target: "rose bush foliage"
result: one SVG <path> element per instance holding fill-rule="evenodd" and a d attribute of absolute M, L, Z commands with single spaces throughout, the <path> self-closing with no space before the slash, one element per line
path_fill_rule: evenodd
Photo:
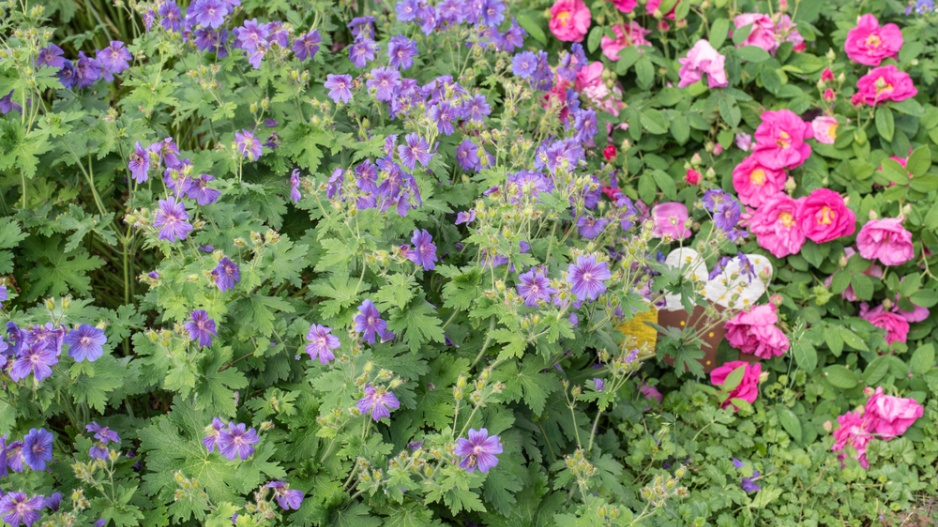
<path fill-rule="evenodd" d="M 938 143 L 932 2 L 818 2 L 691 0 L 301 2 L 242 0 L 88 3 L 87 14 L 66 1 L 0 3 L 0 298 L 6 331 L 0 345 L 0 519 L 11 525 L 622 525 L 893 524 L 928 517 L 937 483 L 935 328 L 938 175 L 931 162 Z M 659 313 L 672 308 L 701 313 L 678 325 L 655 325 Z M 711 365 L 702 350 L 716 329 L 727 332 Z"/>

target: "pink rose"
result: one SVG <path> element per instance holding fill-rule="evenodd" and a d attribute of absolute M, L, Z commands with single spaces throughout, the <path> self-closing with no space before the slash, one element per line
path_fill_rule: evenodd
<path fill-rule="evenodd" d="M 753 354 L 762 359 L 769 359 L 783 355 L 789 348 L 790 342 L 783 332 L 775 326 L 778 320 L 773 304 L 754 306 L 750 311 L 742 311 L 725 324 L 727 342 L 744 353 Z"/>
<path fill-rule="evenodd" d="M 606 57 L 613 61 L 618 61 L 621 50 L 630 46 L 647 46 L 651 43 L 645 39 L 645 35 L 651 32 L 632 20 L 627 24 L 620 24 L 611 26 L 616 38 L 616 40 L 604 35 L 601 39 L 601 47 L 603 52 Z"/>
<path fill-rule="evenodd" d="M 688 219 L 688 211 L 684 204 L 676 202 L 666 202 L 654 206 L 651 211 L 651 214 L 654 224 L 652 232 L 652 236 L 658 238 L 669 237 L 676 240 L 682 240 L 690 236 L 692 232 L 684 225 Z"/>
<path fill-rule="evenodd" d="M 864 468 L 869 468 L 869 463 L 865 455 L 866 448 L 873 437 L 872 432 L 872 424 L 871 420 L 858 412 L 849 412 L 837 418 L 840 428 L 833 433 L 835 442 L 832 448 L 833 452 L 844 450 L 847 446 L 852 446 L 857 452 L 857 459 Z M 846 458 L 846 454 L 842 453 L 837 457 L 842 461 Z"/>
<path fill-rule="evenodd" d="M 798 220 L 806 237 L 816 243 L 824 243 L 840 237 L 852 235 L 855 231 L 856 216 L 846 205 L 842 197 L 837 193 L 828 189 L 816 189 L 804 201 L 800 210 Z"/>
<path fill-rule="evenodd" d="M 857 244 L 861 257 L 870 260 L 877 259 L 885 265 L 900 265 L 912 259 L 914 255 L 914 250 L 911 233 L 902 226 L 903 217 L 898 218 L 887 218 L 879 220 L 871 220 L 862 227 L 857 237 Z"/>
<path fill-rule="evenodd" d="M 859 79 L 857 86 L 858 90 L 851 99 L 854 105 L 862 103 L 873 106 L 877 105 L 885 101 L 901 101 L 917 95 L 917 90 L 908 74 L 897 69 L 894 64 L 875 68 Z"/>
<path fill-rule="evenodd" d="M 877 387 L 874 393 L 866 403 L 866 415 L 872 422 L 872 429 L 882 440 L 888 440 L 900 436 L 919 418 L 923 416 L 924 407 L 911 398 L 902 398 L 884 395 L 882 387 Z"/>
<path fill-rule="evenodd" d="M 629 13 L 633 11 L 637 5 L 637 0 L 609 0 L 614 6 L 622 12 Z"/>
<path fill-rule="evenodd" d="M 804 198 L 796 200 L 781 192 L 765 199 L 749 221 L 750 231 L 755 234 L 758 244 L 779 258 L 798 253 L 805 242 L 805 235 L 800 224 L 800 211 Z"/>
<path fill-rule="evenodd" d="M 728 86 L 725 69 L 725 57 L 719 53 L 705 40 L 699 40 L 689 51 L 686 57 L 678 59 L 682 66 L 679 72 L 680 80 L 678 87 L 684 87 L 701 80 L 703 72 L 708 75 L 708 84 L 709 88 Z"/>
<path fill-rule="evenodd" d="M 830 116 L 819 116 L 812 121 L 811 124 L 815 138 L 819 143 L 828 144 L 833 144 L 836 139 L 836 132 L 838 125 L 837 118 Z"/>
<path fill-rule="evenodd" d="M 776 38 L 775 29 L 775 24 L 768 15 L 753 13 L 749 13 L 736 16 L 733 21 L 737 29 L 751 25 L 751 30 L 746 40 L 742 42 L 741 46 L 754 46 L 759 47 L 770 53 L 774 54 L 779 44 Z"/>
<path fill-rule="evenodd" d="M 761 363 L 750 364 L 743 361 L 732 361 L 726 363 L 719 367 L 714 369 L 710 374 L 711 378 L 711 383 L 716 386 L 723 386 L 729 374 L 741 366 L 745 368 L 741 382 L 731 391 L 726 401 L 722 404 L 721 408 L 725 408 L 731 405 L 731 400 L 735 398 L 747 401 L 750 404 L 754 402 L 758 395 L 758 390 L 759 378 L 761 374 Z"/>
<path fill-rule="evenodd" d="M 910 327 L 909 322 L 904 316 L 890 311 L 886 311 L 882 305 L 870 310 L 866 302 L 861 302 L 860 316 L 871 323 L 872 325 L 885 330 L 886 334 L 885 341 L 889 345 L 897 341 L 905 343 Z"/>
<path fill-rule="evenodd" d="M 810 124 L 804 122 L 798 115 L 787 109 L 776 111 L 765 111 L 761 116 L 762 121 L 755 131 L 756 144 L 753 150 L 757 160 L 761 165 L 774 169 L 794 168 L 801 165 L 811 155 L 811 147 L 804 141 L 813 136 L 813 130 Z"/>
<path fill-rule="evenodd" d="M 793 45 L 793 50 L 800 53 L 806 49 L 806 45 L 803 36 L 797 31 L 796 26 L 788 15 L 781 15 L 776 24 L 774 30 L 776 38 L 781 42 L 791 42 Z"/>
<path fill-rule="evenodd" d="M 663 402 L 663 397 L 660 391 L 654 386 L 649 385 L 644 383 L 640 386 L 639 390 L 648 400 L 652 399 L 656 400 L 659 404 Z"/>
<path fill-rule="evenodd" d="M 646 5 L 646 9 L 648 13 L 653 15 L 655 11 L 657 11 L 660 5 L 661 0 L 648 0 Z M 673 20 L 675 19 L 675 10 L 680 1 L 678 1 L 667 14 L 663 15 L 667 18 Z"/>
<path fill-rule="evenodd" d="M 574 42 L 581 42 L 587 34 L 591 21 L 591 13 L 582 0 L 557 0 L 550 10 L 551 16 L 549 27 L 554 36 L 561 41 Z"/>
<path fill-rule="evenodd" d="M 761 165 L 752 155 L 744 159 L 733 171 L 733 186 L 737 193 L 740 200 L 743 204 L 758 207 L 769 197 L 783 190 L 787 176 L 784 171 L 771 169 Z"/>
<path fill-rule="evenodd" d="M 846 54 L 852 60 L 861 64 L 872 66 L 877 66 L 886 58 L 896 56 L 903 44 L 903 39 L 900 29 L 894 24 L 888 24 L 880 27 L 877 19 L 872 14 L 866 14 L 859 18 L 857 26 L 848 32 L 845 47 Z"/>

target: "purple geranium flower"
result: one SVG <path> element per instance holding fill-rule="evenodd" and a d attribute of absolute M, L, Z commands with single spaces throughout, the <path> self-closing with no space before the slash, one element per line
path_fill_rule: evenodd
<path fill-rule="evenodd" d="M 348 103 L 352 97 L 352 93 L 350 89 L 353 80 L 351 75 L 345 74 L 339 75 L 327 74 L 327 79 L 323 86 L 330 90 L 328 95 L 335 103 Z"/>
<path fill-rule="evenodd" d="M 13 527 L 17 527 L 22 523 L 29 527 L 33 524 L 39 521 L 41 515 L 38 511 L 42 509 L 44 501 L 44 497 L 40 495 L 28 499 L 26 494 L 21 492 L 11 492 L 0 498 L 0 514 L 5 522 L 9 523 Z"/>
<path fill-rule="evenodd" d="M 580 301 L 587 300 L 594 300 L 607 289 L 603 282 L 611 277 L 611 275 L 606 262 L 597 262 L 595 256 L 590 255 L 588 256 L 578 256 L 575 264 L 571 263 L 568 268 L 568 280 L 572 285 L 572 291 Z"/>
<path fill-rule="evenodd" d="M 447 103 L 439 103 L 429 108 L 427 115 L 437 126 L 439 132 L 447 136 L 452 134 L 454 130 L 453 120 L 455 119 L 455 111 L 451 105 Z"/>
<path fill-rule="evenodd" d="M 395 93 L 401 84 L 401 76 L 399 71 L 386 67 L 372 69 L 371 74 L 372 78 L 366 82 L 367 88 L 375 90 L 375 96 L 378 101 L 386 102 L 391 101 Z"/>
<path fill-rule="evenodd" d="M 319 50 L 319 45 L 322 40 L 318 30 L 313 29 L 301 37 L 295 40 L 292 49 L 296 57 L 302 61 L 313 58 Z"/>
<path fill-rule="evenodd" d="M 206 310 L 196 310 L 191 315 L 191 320 L 185 324 L 185 328 L 188 332 L 191 340 L 197 340 L 199 345 L 203 347 L 212 345 L 212 337 L 217 337 L 215 321 L 208 317 Z"/>
<path fill-rule="evenodd" d="M 195 0 L 190 6 L 187 13 L 187 18 L 194 18 L 197 24 L 214 29 L 221 27 L 224 23 L 224 18 L 229 12 L 229 7 L 227 3 L 221 0 Z"/>
<path fill-rule="evenodd" d="M 312 359 L 318 358 L 323 365 L 335 359 L 335 356 L 332 350 L 340 348 L 340 342 L 337 336 L 331 334 L 331 328 L 316 324 L 312 324 L 306 338 L 310 343 L 306 345 L 306 351 Z"/>
<path fill-rule="evenodd" d="M 223 430 L 227 424 L 217 417 L 214 417 L 210 425 L 205 428 L 206 436 L 202 439 L 202 443 L 207 449 L 209 453 L 212 453 L 215 449 L 222 430 Z"/>
<path fill-rule="evenodd" d="M 478 147 L 469 139 L 464 139 L 456 149 L 456 159 L 461 168 L 466 171 L 476 171 L 481 168 L 480 161 L 477 153 Z"/>
<path fill-rule="evenodd" d="M 209 205 L 217 201 L 221 194 L 219 190 L 210 188 L 207 186 L 209 182 L 214 181 L 214 177 L 208 174 L 201 174 L 198 178 L 194 178 L 186 188 L 185 191 L 187 197 L 196 201 L 201 206 Z"/>
<path fill-rule="evenodd" d="M 38 429 L 32 428 L 24 438 L 22 451 L 23 459 L 27 466 L 34 470 L 45 470 L 47 462 L 52 460 L 52 452 L 53 434 L 47 431 L 43 428 Z"/>
<path fill-rule="evenodd" d="M 298 510 L 300 507 L 304 498 L 303 492 L 298 490 L 291 490 L 286 482 L 280 481 L 275 481 L 267 484 L 265 488 L 270 488 L 274 489 L 276 500 L 280 507 L 286 510 Z"/>
<path fill-rule="evenodd" d="M 414 246 L 414 257 L 410 260 L 415 263 L 422 266 L 424 270 L 433 270 L 437 261 L 436 246 L 433 242 L 432 237 L 427 230 L 414 230 L 411 241 Z"/>
<path fill-rule="evenodd" d="M 37 57 L 37 65 L 41 67 L 43 66 L 60 68 L 65 64 L 65 59 L 62 57 L 64 53 L 62 49 L 56 45 L 51 43 L 46 47 L 41 49 Z"/>
<path fill-rule="evenodd" d="M 42 508 L 48 508 L 54 512 L 56 512 L 59 510 L 61 502 L 63 498 L 62 493 L 56 492 L 51 495 L 43 500 L 43 504 Z"/>
<path fill-rule="evenodd" d="M 58 79 L 65 88 L 70 90 L 76 86 L 78 79 L 77 77 L 78 73 L 71 61 L 65 60 L 62 65 L 57 75 Z"/>
<path fill-rule="evenodd" d="M 408 70 L 414 63 L 413 58 L 418 55 L 418 50 L 416 42 L 401 35 L 396 35 L 390 39 L 387 52 L 390 66 L 402 70 Z"/>
<path fill-rule="evenodd" d="M 238 265 L 227 257 L 223 257 L 212 272 L 213 280 L 220 291 L 226 291 L 232 289 L 236 283 L 240 282 L 240 270 Z"/>
<path fill-rule="evenodd" d="M 139 142 L 136 142 L 134 151 L 129 156 L 128 169 L 129 169 L 134 180 L 138 183 L 142 183 L 148 180 L 148 172 L 150 168 L 149 153 L 143 148 Z"/>
<path fill-rule="evenodd" d="M 68 355 L 77 362 L 81 362 L 85 360 L 93 362 L 102 356 L 103 352 L 103 346 L 107 341 L 105 331 L 89 324 L 81 324 L 79 328 L 71 330 L 64 339 L 63 343 L 70 345 Z"/>
<path fill-rule="evenodd" d="M 463 457 L 460 466 L 470 472 L 474 472 L 477 468 L 484 474 L 497 465 L 499 461 L 495 454 L 503 453 L 503 448 L 497 435 L 489 435 L 486 427 L 479 430 L 469 428 L 468 439 L 458 438 L 455 450 L 455 455 Z"/>
<path fill-rule="evenodd" d="M 415 19 L 417 15 L 417 11 L 419 7 L 419 3 L 418 0 L 400 0 L 396 5 L 397 18 L 402 22 L 409 22 Z"/>
<path fill-rule="evenodd" d="M 54 350 L 50 347 L 33 342 L 28 344 L 23 344 L 23 346 L 19 351 L 18 358 L 14 361 L 9 373 L 11 379 L 15 382 L 17 382 L 32 373 L 37 381 L 41 381 L 51 376 L 52 371 L 51 367 L 58 363 L 58 358 Z"/>
<path fill-rule="evenodd" d="M 250 54 L 254 52 L 260 47 L 266 47 L 269 31 L 265 24 L 258 24 L 257 19 L 255 19 L 245 21 L 241 27 L 233 28 L 233 33 L 236 37 L 235 46 Z"/>
<path fill-rule="evenodd" d="M 168 31 L 179 32 L 181 28 L 181 13 L 178 6 L 174 0 L 168 0 L 161 5 L 158 11 L 158 13 L 161 18 L 161 26 Z"/>
<path fill-rule="evenodd" d="M 22 113 L 22 107 L 18 104 L 12 101 L 12 97 L 14 93 L 14 90 L 11 90 L 8 94 L 0 99 L 0 115 L 5 115 L 11 111 L 15 110 Z"/>
<path fill-rule="evenodd" d="M 362 339 L 370 344 L 374 344 L 377 336 L 381 336 L 383 340 L 387 330 L 387 323 L 380 318 L 380 313 L 374 305 L 371 300 L 365 299 L 359 308 L 359 314 L 354 317 L 354 327 L 355 331 L 362 334 Z"/>
<path fill-rule="evenodd" d="M 118 74 L 129 68 L 129 61 L 133 58 L 123 42 L 119 41 L 110 41 L 110 45 L 96 52 L 96 59 L 98 63 L 104 71 L 110 74 Z"/>
<path fill-rule="evenodd" d="M 418 162 L 426 168 L 433 156 L 430 150 L 430 145 L 416 133 L 412 133 L 405 136 L 406 145 L 399 145 L 398 150 L 401 160 L 406 167 L 413 170 Z"/>
<path fill-rule="evenodd" d="M 468 224 L 475 220 L 476 216 L 476 211 L 473 209 L 471 209 L 467 212 L 462 211 L 457 213 L 457 218 L 454 225 Z"/>
<path fill-rule="evenodd" d="M 79 52 L 79 60 L 75 63 L 76 85 L 79 89 L 92 86 L 97 80 L 101 78 L 101 66 L 96 59 L 86 56 L 83 52 Z"/>
<path fill-rule="evenodd" d="M 242 129 L 241 131 L 235 133 L 235 140 L 238 152 L 252 161 L 256 161 L 262 154 L 262 147 L 260 142 L 250 130 Z"/>
<path fill-rule="evenodd" d="M 366 385 L 364 392 L 365 396 L 356 403 L 362 415 L 370 412 L 373 420 L 378 421 L 382 418 L 390 416 L 390 410 L 399 408 L 400 404 L 395 395 L 382 386 L 374 387 L 370 385 Z"/>
<path fill-rule="evenodd" d="M 517 291 L 524 301 L 524 305 L 530 307 L 537 307 L 540 301 L 548 302 L 550 298 L 557 290 L 552 288 L 548 279 L 542 271 L 532 268 L 528 272 L 524 273 L 519 276 L 519 283 L 516 285 Z"/>
<path fill-rule="evenodd" d="M 486 96 L 479 94 L 465 101 L 462 105 L 462 111 L 466 119 L 476 122 L 481 123 L 484 121 L 484 117 L 490 114 L 491 108 L 487 101 Z"/>
<path fill-rule="evenodd" d="M 375 58 L 375 52 L 378 47 L 374 41 L 368 38 L 362 38 L 360 39 L 356 39 L 355 43 L 349 47 L 349 58 L 356 67 L 361 68 L 365 67 L 369 61 L 373 61 Z"/>
<path fill-rule="evenodd" d="M 512 73 L 516 76 L 522 78 L 529 78 L 533 75 L 537 68 L 537 64 L 538 60 L 536 55 L 528 50 L 515 55 L 512 62 Z"/>
<path fill-rule="evenodd" d="M 594 239 L 602 233 L 608 222 L 605 218 L 594 218 L 586 216 L 581 216 L 577 221 L 578 232 L 580 236 L 586 239 Z"/>
<path fill-rule="evenodd" d="M 158 238 L 172 242 L 186 238 L 189 232 L 193 231 L 193 227 L 188 221 L 189 217 L 186 211 L 185 206 L 182 202 L 177 202 L 175 198 L 171 196 L 164 200 L 159 200 L 159 206 L 153 226 L 160 228 L 159 234 Z"/>
<path fill-rule="evenodd" d="M 246 424 L 242 423 L 234 424 L 229 422 L 227 429 L 221 431 L 217 440 L 217 445 L 220 453 L 225 456 L 230 460 L 237 458 L 244 460 L 251 456 L 255 450 L 253 445 L 259 443 L 259 438 L 254 428 L 247 429 Z"/>
<path fill-rule="evenodd" d="M 740 485 L 745 492 L 750 493 L 759 491 L 762 488 L 755 481 L 760 477 L 760 473 L 757 471 L 753 471 L 753 476 L 750 478 L 742 477 Z"/>
<path fill-rule="evenodd" d="M 228 31 L 224 28 L 217 30 L 213 30 L 209 28 L 200 28 L 195 30 L 194 35 L 195 35 L 194 42 L 199 51 L 215 52 L 218 58 L 223 58 L 227 56 L 228 52 L 227 48 L 225 44 L 228 38 Z"/>
<path fill-rule="evenodd" d="M 116 431 L 112 430 L 108 427 L 103 427 L 99 425 L 94 421 L 90 424 L 86 425 L 86 431 L 94 433 L 94 437 L 106 445 L 109 442 L 120 443 L 121 441 L 119 436 Z"/>

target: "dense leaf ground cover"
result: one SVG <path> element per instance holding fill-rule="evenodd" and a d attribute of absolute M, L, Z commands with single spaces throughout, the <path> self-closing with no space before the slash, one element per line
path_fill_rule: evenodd
<path fill-rule="evenodd" d="M 938 516 L 938 370 L 935 359 L 938 245 L 938 123 L 935 15 L 932 1 L 661 0 L 133 1 L 1 1 L 0 14 L 0 314 L 0 519 L 10 525 L 356 525 L 924 525 Z"/>

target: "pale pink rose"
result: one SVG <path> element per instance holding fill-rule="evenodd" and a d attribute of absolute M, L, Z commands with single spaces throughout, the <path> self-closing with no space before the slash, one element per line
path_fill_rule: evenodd
<path fill-rule="evenodd" d="M 902 226 L 903 217 L 898 218 L 887 218 L 870 221 L 863 226 L 857 236 L 857 245 L 861 256 L 868 260 L 877 259 L 886 266 L 900 265 L 914 258 L 914 249 L 911 233 Z"/>
<path fill-rule="evenodd" d="M 609 0 L 614 6 L 622 12 L 629 13 L 633 11 L 637 5 L 637 0 Z"/>
<path fill-rule="evenodd" d="M 870 310 L 866 302 L 862 302 L 860 308 L 860 316 L 871 323 L 873 325 L 886 331 L 886 335 L 885 339 L 887 344 L 891 344 L 898 341 L 905 343 L 910 328 L 908 320 L 901 315 L 890 311 L 886 311 L 882 305 Z"/>
<path fill-rule="evenodd" d="M 790 344 L 789 340 L 780 329 L 775 326 L 778 320 L 773 304 L 754 306 L 750 311 L 742 311 L 725 324 L 727 342 L 744 353 L 751 354 L 763 359 L 769 359 L 783 355 L 789 348 Z"/>
<path fill-rule="evenodd" d="M 778 47 L 779 43 L 777 40 L 775 32 L 775 24 L 771 18 L 767 15 L 755 13 L 748 13 L 735 16 L 733 22 L 737 29 L 751 25 L 751 30 L 746 40 L 741 43 L 740 46 L 754 46 L 759 47 L 770 53 L 774 54 Z"/>
<path fill-rule="evenodd" d="M 795 25 L 787 14 L 779 17 L 774 29 L 776 37 L 779 42 L 792 42 L 794 51 L 801 52 L 807 48 L 803 37 L 797 30 Z"/>
<path fill-rule="evenodd" d="M 866 415 L 872 422 L 872 431 L 882 439 L 887 440 L 901 436 L 919 418 L 923 416 L 924 407 L 912 398 L 902 398 L 884 395 L 882 387 L 877 387 L 874 393 L 866 403 Z"/>
<path fill-rule="evenodd" d="M 836 139 L 836 132 L 838 125 L 837 118 L 830 116 L 819 116 L 813 120 L 811 124 L 815 138 L 819 143 L 828 144 L 833 144 Z"/>
<path fill-rule="evenodd" d="M 737 147 L 741 150 L 745 151 L 749 151 L 752 146 L 752 136 L 747 133 L 742 132 L 735 135 L 735 143 Z"/>
<path fill-rule="evenodd" d="M 811 155 L 811 147 L 804 141 L 813 136 L 813 130 L 810 124 L 804 122 L 798 115 L 787 109 L 776 111 L 765 111 L 761 116 L 762 121 L 755 131 L 756 144 L 753 150 L 754 154 L 761 165 L 774 169 L 794 168 L 801 165 Z"/>
<path fill-rule="evenodd" d="M 897 25 L 889 23 L 881 27 L 875 16 L 867 14 L 859 18 L 857 26 L 849 31 L 845 43 L 845 50 L 848 57 L 852 60 L 861 64 L 878 67 L 884 58 L 895 57 L 903 44 L 903 38 L 900 30 Z"/>
<path fill-rule="evenodd" d="M 646 5 L 646 9 L 649 14 L 653 14 L 660 7 L 661 0 L 648 0 Z M 673 20 L 675 19 L 675 10 L 677 6 L 681 1 L 679 0 L 672 8 L 667 14 L 664 14 L 665 18 Z M 667 29 L 663 30 L 666 31 Z"/>
<path fill-rule="evenodd" d="M 804 198 L 796 200 L 783 193 L 778 193 L 766 199 L 749 220 L 749 230 L 756 235 L 758 244 L 779 258 L 798 253 L 805 242 L 805 236 L 799 223 L 799 212 Z"/>
<path fill-rule="evenodd" d="M 681 66 L 679 73 L 680 79 L 678 87 L 684 87 L 701 80 L 703 72 L 707 74 L 709 88 L 728 86 L 725 69 L 725 57 L 718 52 L 705 40 L 699 40 L 689 51 L 686 57 L 678 59 Z"/>
<path fill-rule="evenodd" d="M 719 367 L 714 369 L 710 374 L 712 384 L 716 386 L 723 386 L 728 376 L 736 369 L 740 367 L 745 368 L 741 382 L 729 393 L 729 397 L 724 402 L 721 407 L 725 408 L 731 405 L 734 398 L 744 400 L 751 404 L 755 401 L 758 396 L 758 390 L 759 378 L 761 374 L 761 363 L 756 363 L 752 364 L 742 361 L 732 361 L 726 363 Z"/>
<path fill-rule="evenodd" d="M 738 195 L 739 199 L 743 204 L 758 207 L 769 197 L 783 190 L 787 176 L 783 170 L 774 170 L 759 164 L 753 156 L 749 156 L 742 161 L 733 171 L 732 179 L 734 188 Z"/>
<path fill-rule="evenodd" d="M 554 36 L 561 41 L 572 42 L 582 42 L 588 31 L 591 21 L 591 14 L 585 3 L 581 0 L 557 0 L 550 10 L 551 16 L 549 27 Z"/>
<path fill-rule="evenodd" d="M 798 220 L 806 237 L 816 243 L 824 243 L 840 237 L 852 235 L 855 231 L 856 218 L 854 213 L 846 205 L 842 197 L 837 193 L 828 189 L 816 189 L 804 201 L 800 210 Z"/>
<path fill-rule="evenodd" d="M 896 66 L 891 64 L 886 66 L 875 68 L 858 80 L 857 87 L 858 91 L 854 95 L 851 100 L 854 105 L 863 104 L 874 106 L 886 101 L 894 101 L 898 102 L 915 96 L 918 92 L 908 73 L 899 71 Z"/>
<path fill-rule="evenodd" d="M 612 29 L 617 38 L 613 39 L 604 35 L 601 39 L 601 47 L 603 52 L 606 57 L 613 61 L 618 61 L 621 50 L 630 46 L 649 46 L 651 43 L 644 38 L 651 31 L 645 29 L 633 20 L 627 24 L 621 24 L 613 25 Z"/>
<path fill-rule="evenodd" d="M 653 237 L 660 238 L 669 237 L 676 240 L 682 240 L 689 237 L 692 234 L 685 224 L 688 219 L 688 211 L 684 204 L 676 202 L 666 202 L 654 206 L 651 211 L 651 215 L 654 223 L 652 234 Z"/>
<path fill-rule="evenodd" d="M 655 399 L 659 404 L 663 402 L 663 397 L 660 391 L 655 387 L 644 383 L 640 386 L 639 391 L 648 399 Z"/>
<path fill-rule="evenodd" d="M 848 446 L 852 446 L 857 452 L 857 459 L 864 468 L 869 468 L 869 463 L 865 455 L 866 448 L 873 437 L 872 432 L 872 423 L 870 419 L 864 416 L 860 411 L 855 412 L 849 412 L 837 418 L 840 428 L 832 433 L 836 443 L 832 446 L 832 452 L 842 451 Z M 846 453 L 842 453 L 838 457 L 842 462 L 846 457 Z"/>

